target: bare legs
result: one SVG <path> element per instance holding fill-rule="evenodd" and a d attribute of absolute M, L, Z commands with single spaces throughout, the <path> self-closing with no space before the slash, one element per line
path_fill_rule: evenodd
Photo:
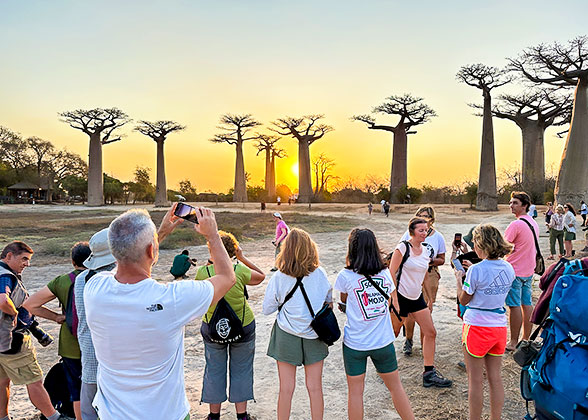
<path fill-rule="evenodd" d="M 502 357 L 487 355 L 483 358 L 477 358 L 472 356 L 466 351 L 464 346 L 464 355 L 468 376 L 468 388 L 469 420 L 480 420 L 482 415 L 483 399 L 483 371 L 485 365 L 490 391 L 490 420 L 500 420 L 504 402 L 504 390 L 501 375 L 501 367 Z"/>
<path fill-rule="evenodd" d="M 430 310 L 427 308 L 414 313 L 412 315 L 419 326 L 421 330 L 423 337 L 422 343 L 424 364 L 426 366 L 434 366 L 435 345 L 436 335 L 436 330 L 433 323 Z"/>
<path fill-rule="evenodd" d="M 401 383 L 398 371 L 379 375 L 383 380 L 391 395 L 395 407 L 398 413 L 403 420 L 413 420 L 414 416 L 410 404 L 408 397 Z M 349 420 L 364 420 L 363 398 L 365 378 L 365 374 L 355 376 L 347 376 L 348 390 L 348 416 Z"/>
<path fill-rule="evenodd" d="M 523 306 L 510 307 L 510 328 L 511 338 L 507 346 L 507 350 L 514 350 L 519 341 L 521 326 L 523 327 L 523 340 L 528 340 L 531 334 L 532 324 L 530 318 L 532 313 L 533 307 L 529 305 L 521 305 Z"/>
<path fill-rule="evenodd" d="M 279 382 L 280 386 L 278 399 L 277 416 L 277 420 L 288 420 L 290 416 L 292 397 L 295 389 L 296 371 L 296 366 L 283 362 L 277 361 L 278 368 Z M 304 366 L 306 379 L 306 385 L 310 400 L 311 416 L 312 420 L 323 420 L 324 404 L 322 386 L 322 377 L 323 361 L 312 364 Z"/>

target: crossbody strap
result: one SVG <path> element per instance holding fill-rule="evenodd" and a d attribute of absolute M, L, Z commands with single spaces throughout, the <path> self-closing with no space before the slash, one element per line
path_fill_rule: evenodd
<path fill-rule="evenodd" d="M 298 277 L 300 278 L 297 278 L 297 282 L 303 295 L 303 296 L 308 308 L 313 319 L 315 318 L 315 314 L 312 308 L 311 304 L 304 287 L 302 283 L 302 277 Z"/>
<path fill-rule="evenodd" d="M 293 288 L 290 291 L 286 296 L 284 300 L 278 307 L 278 311 L 280 311 L 285 304 L 290 300 L 295 292 L 299 286 L 300 285 L 297 278 L 297 281 Z"/>
<path fill-rule="evenodd" d="M 401 316 L 400 315 L 390 300 L 390 296 L 368 275 L 365 275 L 366 278 L 370 283 L 379 293 L 383 295 L 386 300 L 386 301 L 390 301 L 389 304 L 389 310 L 394 312 L 395 316 L 400 320 L 401 320 Z"/>
<path fill-rule="evenodd" d="M 398 269 L 396 278 L 397 282 L 397 289 L 400 282 L 400 278 L 402 273 L 403 267 L 410 255 L 410 247 L 412 246 L 409 241 L 403 241 L 401 242 L 405 244 L 406 249 Z"/>
<path fill-rule="evenodd" d="M 529 228 L 531 229 L 534 239 L 536 250 L 538 256 L 542 256 L 539 246 L 535 231 L 531 224 L 526 220 L 522 218 L 518 219 L 521 220 L 528 225 Z"/>

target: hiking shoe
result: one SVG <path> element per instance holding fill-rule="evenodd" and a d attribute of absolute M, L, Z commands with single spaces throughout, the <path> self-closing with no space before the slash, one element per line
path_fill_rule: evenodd
<path fill-rule="evenodd" d="M 452 386 L 452 381 L 443 377 L 435 368 L 431 371 L 423 373 L 423 387 L 430 387 L 434 386 L 442 388 L 448 387 Z"/>
<path fill-rule="evenodd" d="M 58 420 L 75 420 L 75 418 L 72 418 L 63 414 L 59 414 L 61 415 L 58 418 Z"/>
<path fill-rule="evenodd" d="M 458 368 L 459 368 L 464 371 L 466 371 L 467 370 L 464 361 L 459 361 L 457 364 Z"/>
<path fill-rule="evenodd" d="M 588 252 L 588 246 L 586 246 L 580 251 L 583 252 Z"/>
<path fill-rule="evenodd" d="M 409 356 L 411 356 L 413 351 L 413 340 L 411 339 L 406 339 L 404 343 L 402 351 L 404 355 Z"/>

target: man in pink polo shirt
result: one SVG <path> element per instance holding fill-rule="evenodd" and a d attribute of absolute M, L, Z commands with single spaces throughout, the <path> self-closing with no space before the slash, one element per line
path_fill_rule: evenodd
<path fill-rule="evenodd" d="M 511 338 L 506 350 L 514 350 L 519 340 L 521 325 L 523 329 L 523 339 L 528 340 L 531 332 L 531 323 L 530 319 L 532 311 L 532 282 L 536 261 L 536 251 L 534 235 L 539 238 L 539 227 L 532 217 L 527 214 L 531 201 L 529 195 L 524 192 L 511 192 L 510 209 L 517 219 L 509 224 L 505 232 L 504 238 L 515 246 L 512 252 L 505 259 L 513 266 L 516 277 L 506 299 L 506 304 L 510 310 L 510 326 Z"/>
<path fill-rule="evenodd" d="M 281 214 L 278 211 L 272 214 L 275 222 L 276 222 L 276 229 L 275 240 L 271 242 L 275 247 L 275 256 L 277 257 L 280 251 L 282 243 L 290 231 L 289 228 L 282 218 Z M 277 267 L 274 266 L 270 271 L 277 271 Z"/>

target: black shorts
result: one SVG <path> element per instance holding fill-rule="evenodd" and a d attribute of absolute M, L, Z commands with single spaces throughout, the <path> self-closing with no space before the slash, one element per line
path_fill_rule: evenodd
<path fill-rule="evenodd" d="M 81 380 L 82 368 L 80 359 L 74 359 L 63 357 L 62 358 L 67 383 L 67 387 L 70 394 L 70 400 L 73 402 L 80 401 Z"/>
<path fill-rule="evenodd" d="M 427 304 L 425 301 L 422 293 L 416 300 L 409 299 L 405 297 L 398 293 L 399 313 L 401 317 L 407 317 L 411 313 L 417 312 L 423 309 L 428 308 Z"/>

